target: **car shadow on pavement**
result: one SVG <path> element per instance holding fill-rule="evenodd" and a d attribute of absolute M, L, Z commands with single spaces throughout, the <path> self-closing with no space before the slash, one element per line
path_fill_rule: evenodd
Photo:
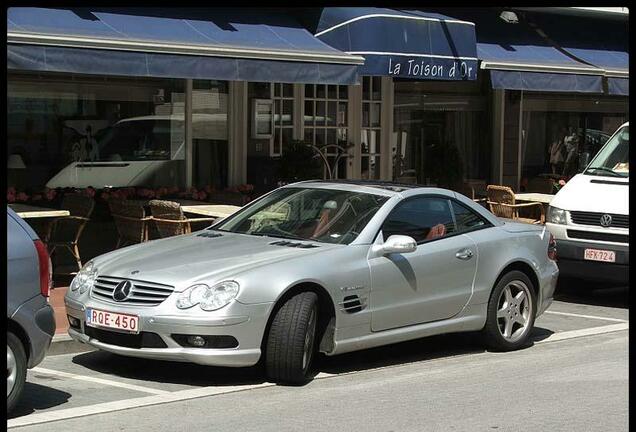
<path fill-rule="evenodd" d="M 190 363 L 155 360 L 122 356 L 103 351 L 92 351 L 74 356 L 72 362 L 93 371 L 124 378 L 153 382 L 197 386 L 221 386 L 259 384 L 266 381 L 260 365 L 244 368 L 233 368 L 206 366 Z"/>
<path fill-rule="evenodd" d="M 101 351 L 94 351 L 76 355 L 71 361 L 90 370 L 118 377 L 153 382 L 197 386 L 225 386 L 261 384 L 267 381 L 261 364 L 246 368 L 230 368 L 207 366 L 185 363 L 127 357 Z M 317 356 L 313 368 L 313 376 L 323 372 L 330 374 L 339 374 L 393 366 L 469 354 L 483 353 L 487 351 L 478 332 L 440 335 L 329 357 L 324 355 Z M 553 334 L 551 330 L 539 327 L 534 327 L 528 348 L 535 342 L 546 338 Z"/>
<path fill-rule="evenodd" d="M 449 358 L 462 355 L 483 353 L 488 351 L 483 342 L 480 334 L 476 332 L 466 332 L 434 336 L 340 355 L 332 357 L 324 356 L 319 356 L 316 367 L 319 371 L 334 374 L 347 373 L 357 371 L 408 364 L 413 362 L 428 361 L 443 358 Z M 534 342 L 544 339 L 554 333 L 550 329 L 534 327 L 527 348 L 531 347 Z"/>
<path fill-rule="evenodd" d="M 42 410 L 54 407 L 66 403 L 72 397 L 69 393 L 35 383 L 26 382 L 22 395 L 12 411 L 8 414 L 7 418 L 10 419 L 30 414 L 38 410 Z"/>
<path fill-rule="evenodd" d="M 629 286 L 613 286 L 601 283 L 581 280 L 563 278 L 559 280 L 554 296 L 554 300 L 570 303 L 583 304 L 593 306 L 600 306 L 627 309 L 629 304 Z"/>

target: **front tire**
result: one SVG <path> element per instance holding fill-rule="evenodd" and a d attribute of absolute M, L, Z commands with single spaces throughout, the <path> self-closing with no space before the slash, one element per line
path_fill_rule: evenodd
<path fill-rule="evenodd" d="M 529 278 L 522 272 L 516 270 L 507 273 L 499 280 L 492 293 L 488 305 L 486 323 L 482 331 L 485 341 L 489 348 L 496 351 L 509 351 L 518 349 L 526 345 L 535 320 L 536 310 L 536 297 L 534 287 Z"/>
<path fill-rule="evenodd" d="M 318 316 L 318 296 L 312 292 L 303 292 L 292 297 L 288 300 L 277 310 L 269 330 L 266 347 L 265 358 L 266 373 L 270 380 L 279 383 L 298 385 L 306 383 L 308 379 L 308 373 L 315 350 L 315 338 Z"/>
<path fill-rule="evenodd" d="M 27 362 L 25 350 L 20 339 L 11 332 L 7 332 L 7 412 L 11 411 L 19 399 L 23 390 L 26 378 Z"/>

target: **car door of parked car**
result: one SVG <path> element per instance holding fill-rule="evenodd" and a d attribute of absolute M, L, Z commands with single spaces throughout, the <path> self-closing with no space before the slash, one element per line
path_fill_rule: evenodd
<path fill-rule="evenodd" d="M 385 240 L 391 235 L 399 234 L 411 236 L 419 243 L 415 252 L 401 254 L 395 253 L 371 258 L 369 262 L 372 282 L 371 304 L 372 310 L 372 330 L 377 331 L 441 320 L 452 317 L 461 311 L 470 298 L 478 260 L 476 244 L 467 236 L 458 231 L 450 199 L 440 196 L 419 196 L 407 199 L 396 206 L 386 219 L 379 234 Z"/>

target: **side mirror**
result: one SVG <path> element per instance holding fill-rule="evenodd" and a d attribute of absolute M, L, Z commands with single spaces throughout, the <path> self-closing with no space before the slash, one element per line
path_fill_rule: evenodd
<path fill-rule="evenodd" d="M 397 253 L 407 253 L 414 252 L 417 248 L 417 243 L 412 237 L 403 235 L 391 235 L 384 243 L 381 248 L 381 252 L 384 254 Z"/>

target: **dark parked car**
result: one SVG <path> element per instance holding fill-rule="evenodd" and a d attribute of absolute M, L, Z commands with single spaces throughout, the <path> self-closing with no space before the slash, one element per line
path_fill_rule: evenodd
<path fill-rule="evenodd" d="M 14 407 L 20 396 L 24 387 L 27 368 L 33 368 L 42 361 L 50 345 L 55 329 L 54 313 L 48 302 L 52 278 L 51 262 L 45 246 L 34 231 L 11 209 L 7 208 L 7 304 L 7 410 L 9 411 Z"/>

